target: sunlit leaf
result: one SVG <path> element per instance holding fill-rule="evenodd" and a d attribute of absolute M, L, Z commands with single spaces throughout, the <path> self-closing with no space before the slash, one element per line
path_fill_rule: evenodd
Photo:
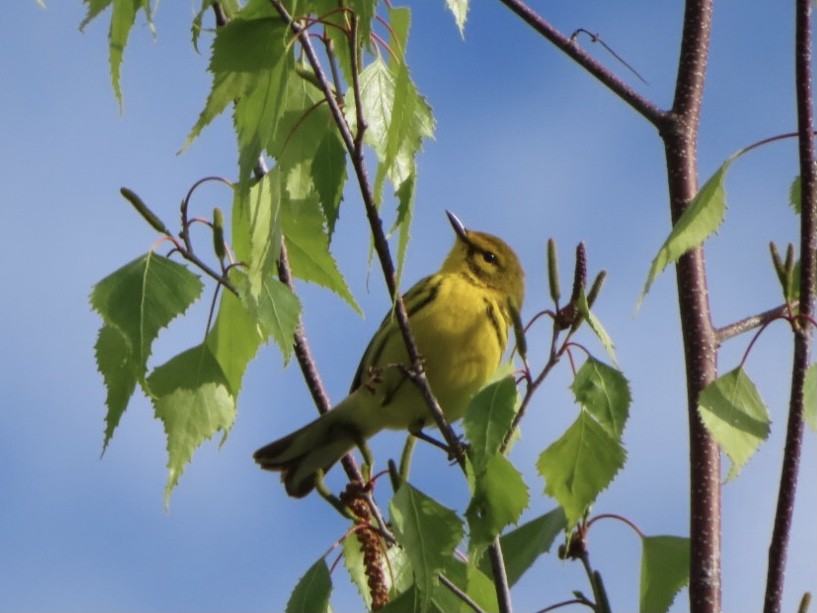
<path fill-rule="evenodd" d="M 222 444 L 233 424 L 236 414 L 236 402 L 223 371 L 207 345 L 202 344 L 178 355 L 153 371 L 147 381 L 156 415 L 163 423 L 167 439 L 168 463 L 168 478 L 165 490 L 165 505 L 169 504 L 170 496 L 196 449 L 218 432 L 222 432 Z"/>
<path fill-rule="evenodd" d="M 285 609 L 286 613 L 329 613 L 331 609 L 329 603 L 332 587 L 330 574 L 324 558 L 320 558 L 304 575 L 298 582 L 291 595 Z"/>
<path fill-rule="evenodd" d="M 515 415 L 518 396 L 515 381 L 512 376 L 507 376 L 486 386 L 473 398 L 463 418 L 463 425 L 469 444 L 469 454 L 478 471 L 484 465 L 487 459 L 498 453 Z"/>
<path fill-rule="evenodd" d="M 485 463 L 482 469 L 474 474 L 475 489 L 469 506 L 465 513 L 469 526 L 469 531 L 472 543 L 481 544 L 490 543 L 506 526 L 517 523 L 529 501 L 529 491 L 519 471 L 503 455 L 492 455 Z"/>
<path fill-rule="evenodd" d="M 710 434 L 733 462 L 727 477 L 727 481 L 736 477 L 749 459 L 768 436 L 770 429 L 770 420 L 768 411 L 755 386 L 742 368 L 736 368 L 720 377 L 708 385 L 699 395 L 699 413 L 704 424 Z"/>
<path fill-rule="evenodd" d="M 272 8 L 257 4 L 248 6 L 236 18 L 216 31 L 209 68 L 213 75 L 213 85 L 206 104 L 188 138 L 185 147 L 189 145 L 213 119 L 224 111 L 229 105 L 234 104 L 234 121 L 239 147 L 239 172 L 242 185 L 247 185 L 251 171 L 262 151 L 273 143 L 285 105 L 288 80 L 294 72 L 293 54 L 287 48 L 288 28 Z"/>
<path fill-rule="evenodd" d="M 243 305 L 261 327 L 264 338 L 270 337 L 275 341 L 282 353 L 285 363 L 291 357 L 294 339 L 294 333 L 299 321 L 300 311 L 300 301 L 288 286 L 274 278 L 268 276 L 257 293 L 251 288 L 249 283 L 244 283 L 239 286 L 239 294 Z"/>
<path fill-rule="evenodd" d="M 652 536 L 642 538 L 642 553 L 640 599 L 639 610 L 643 613 L 663 613 L 669 609 L 677 592 L 689 582 L 690 543 L 688 538 L 669 536 Z"/>
<path fill-rule="evenodd" d="M 555 538 L 567 528 L 565 515 L 560 506 L 553 510 L 526 523 L 500 537 L 503 554 L 509 586 L 513 586 L 541 555 L 549 550 Z M 484 573 L 491 575 L 490 561 L 484 556 L 479 565 Z"/>
<path fill-rule="evenodd" d="M 109 30 L 109 58 L 112 86 L 121 112 L 123 104 L 121 88 L 121 67 L 125 49 L 139 9 L 144 12 L 149 28 L 153 30 L 152 14 L 150 0 L 84 0 L 88 7 L 88 11 L 80 26 L 81 30 L 108 7 L 112 6 L 111 20 Z"/>
<path fill-rule="evenodd" d="M 103 454 L 107 447 L 143 372 L 139 365 L 135 362 L 133 353 L 125 336 L 114 326 L 103 325 L 99 332 L 95 350 L 98 370 L 103 376 L 107 393 L 106 400 L 107 412 L 105 418 L 106 424 L 103 443 Z"/>
<path fill-rule="evenodd" d="M 396 537 L 405 550 L 411 563 L 416 583 L 420 593 L 421 610 L 425 610 L 430 602 L 438 574 L 453 553 L 454 549 L 463 537 L 463 527 L 458 515 L 453 511 L 444 507 L 407 483 L 403 483 L 392 499 L 389 506 Z"/>
<path fill-rule="evenodd" d="M 620 439 L 629 414 L 629 406 L 631 402 L 631 396 L 628 382 L 621 372 L 591 357 L 582 366 L 574 378 L 571 388 L 578 403 L 592 414 L 599 422 L 613 437 Z"/>
<path fill-rule="evenodd" d="M 613 363 L 617 365 L 617 360 L 615 352 L 615 347 L 611 338 L 595 315 L 590 309 L 584 291 L 580 291 L 579 298 L 577 305 L 580 312 L 590 328 L 599 339 Z"/>
<path fill-rule="evenodd" d="M 555 499 L 563 509 L 569 526 L 573 526 L 595 500 L 599 493 L 607 487 L 624 464 L 626 457 L 626 453 L 619 441 L 614 438 L 592 417 L 583 410 L 577 419 L 564 434 L 541 454 L 537 462 L 539 473 L 546 480 L 545 493 Z"/>
<path fill-rule="evenodd" d="M 726 199 L 724 183 L 726 173 L 732 163 L 740 154 L 740 152 L 727 159 L 718 170 L 701 188 L 673 227 L 668 237 L 653 260 L 646 282 L 639 298 L 639 305 L 643 300 L 657 276 L 670 264 L 677 262 L 679 258 L 691 250 L 701 245 L 710 235 L 716 231 L 724 219 L 726 208 Z"/>
<path fill-rule="evenodd" d="M 291 269 L 294 275 L 304 280 L 309 281 L 330 289 L 341 297 L 359 313 L 360 309 L 350 291 L 329 249 L 329 243 L 324 224 L 324 220 L 316 198 L 300 201 L 299 206 L 288 206 L 282 212 L 282 220 Z"/>
<path fill-rule="evenodd" d="M 249 363 L 255 356 L 260 346 L 266 342 L 266 338 L 260 327 L 256 317 L 244 306 L 239 298 L 229 292 L 223 292 L 214 322 L 205 341 L 221 368 L 233 396 L 237 397 L 240 390 L 244 374 Z M 234 273 L 233 278 L 240 277 Z"/>
<path fill-rule="evenodd" d="M 446 0 L 446 4 L 448 8 L 454 16 L 455 20 L 460 36 L 464 38 L 464 32 L 470 1 L 471 0 Z"/>
<path fill-rule="evenodd" d="M 200 296 L 203 286 L 199 278 L 184 266 L 151 252 L 122 267 L 102 280 L 93 288 L 90 299 L 92 308 L 102 317 L 104 324 L 100 331 L 95 348 L 97 366 L 104 379 L 107 391 L 106 404 L 108 408 L 103 446 L 104 452 L 137 384 L 144 380 L 153 343 L 161 330 L 182 313 Z"/>
<path fill-rule="evenodd" d="M 198 277 L 182 265 L 151 252 L 132 261 L 105 278 L 94 287 L 91 296 L 91 305 L 100 315 L 106 324 L 114 326 L 124 335 L 137 363 L 145 369 L 152 345 L 160 330 L 181 314 L 200 296 L 203 286 Z"/>

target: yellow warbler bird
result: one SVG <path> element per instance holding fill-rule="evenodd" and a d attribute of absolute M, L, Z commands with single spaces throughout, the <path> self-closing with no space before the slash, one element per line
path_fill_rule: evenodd
<path fill-rule="evenodd" d="M 515 314 L 521 309 L 524 296 L 524 273 L 516 254 L 504 241 L 490 234 L 467 230 L 450 211 L 448 216 L 456 234 L 455 244 L 438 272 L 419 281 L 403 296 L 411 330 L 421 355 L 426 376 L 447 420 L 453 422 L 461 417 L 470 401 L 496 370 L 504 353 Z M 319 470 L 324 472 L 357 445 L 384 429 L 406 429 L 414 433 L 434 423 L 429 409 L 404 369 L 411 366 L 397 320 L 390 313 L 384 320 L 367 347 L 354 378 L 349 395 L 330 411 L 298 430 L 257 450 L 253 456 L 263 469 L 281 472 L 288 495 L 302 498 L 314 488 Z"/>

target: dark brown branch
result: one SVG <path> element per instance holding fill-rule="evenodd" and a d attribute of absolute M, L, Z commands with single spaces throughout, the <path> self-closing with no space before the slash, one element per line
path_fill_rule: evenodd
<path fill-rule="evenodd" d="M 800 249 L 801 256 L 799 318 L 795 327 L 792 376 L 787 430 L 775 518 L 770 547 L 764 608 L 765 613 L 778 613 L 781 609 L 785 568 L 796 493 L 803 435 L 804 384 L 812 336 L 811 324 L 807 320 L 813 316 L 817 270 L 817 211 L 815 159 L 813 97 L 811 76 L 812 62 L 811 0 L 796 0 L 795 65 L 801 183 Z"/>
<path fill-rule="evenodd" d="M 704 251 L 699 247 L 681 257 L 676 267 L 679 308 L 685 357 L 690 448 L 690 530 L 691 542 L 689 598 L 691 610 L 703 613 L 715 613 L 721 610 L 721 493 L 719 449 L 709 435 L 698 414 L 698 394 L 717 377 L 717 348 L 708 295 Z M 661 133 L 665 145 L 671 213 L 673 225 L 681 217 L 698 190 L 697 163 L 697 144 L 700 114 L 711 30 L 712 0 L 688 0 L 686 4 L 673 109 L 667 124 Z"/>
<path fill-rule="evenodd" d="M 654 125 L 660 128 L 666 119 L 666 112 L 662 110 L 640 94 L 582 49 L 570 38 L 561 33 L 539 15 L 522 0 L 499 0 L 507 7 L 540 34 L 590 73 Z"/>

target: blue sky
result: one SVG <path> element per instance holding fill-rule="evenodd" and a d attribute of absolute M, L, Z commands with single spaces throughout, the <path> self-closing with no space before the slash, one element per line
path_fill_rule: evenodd
<path fill-rule="evenodd" d="M 123 184 L 135 190 L 166 219 L 176 219 L 177 204 L 192 183 L 202 176 L 235 174 L 235 145 L 227 115 L 216 121 L 186 153 L 176 156 L 208 93 L 207 55 L 196 55 L 188 41 L 193 2 L 160 2 L 155 40 L 140 18 L 126 53 L 123 71 L 124 112 L 121 116 L 109 84 L 105 19 L 77 32 L 84 11 L 79 1 L 50 1 L 45 11 L 29 0 L 8 5 L 0 26 L 4 218 L 0 328 L 5 349 L 0 370 L 6 397 L 0 417 L 0 610 L 282 610 L 298 577 L 344 533 L 345 523 L 315 498 L 289 500 L 276 478 L 254 467 L 251 451 L 312 418 L 312 408 L 298 371 L 268 346 L 248 370 L 236 424 L 224 447 L 206 443 L 183 475 L 167 514 L 161 501 L 166 473 L 163 431 L 145 398 L 135 396 L 105 457 L 100 460 L 105 396 L 92 351 L 99 322 L 87 305 L 93 283 L 150 248 L 156 237 L 117 194 Z M 687 534 L 686 418 L 681 347 L 672 271 L 661 276 L 636 317 L 633 310 L 651 260 L 669 228 L 661 144 L 654 129 L 495 2 L 474 2 L 463 42 L 441 2 L 415 1 L 409 55 L 415 81 L 434 107 L 438 132 L 420 157 L 417 210 L 405 275 L 407 285 L 438 266 L 453 240 L 443 210 L 453 209 L 469 227 L 498 233 L 515 247 L 528 271 L 527 316 L 546 305 L 545 241 L 556 237 L 566 279 L 574 244 L 586 241 L 591 270 L 609 270 L 597 313 L 617 343 L 620 364 L 631 383 L 634 399 L 626 435 L 628 466 L 599 499 L 595 511 L 624 514 L 649 534 Z M 768 0 L 716 5 L 711 62 L 702 118 L 699 167 L 704 179 L 731 153 L 757 140 L 794 129 L 792 7 Z M 754 152 L 733 165 L 727 184 L 730 209 L 724 227 L 707 245 L 710 293 L 717 326 L 771 307 L 779 300 L 766 244 L 796 240 L 796 221 L 785 202 L 796 169 L 795 143 L 786 141 Z M 791 342 L 783 324 L 776 324 L 757 343 L 746 364 L 773 416 L 772 435 L 737 481 L 724 486 L 724 610 L 759 610 L 765 582 L 765 566 L 785 424 Z M 360 199 L 348 193 L 333 248 L 366 317 L 362 319 L 322 289 L 300 285 L 309 337 L 332 398 L 342 398 L 360 354 L 387 305 L 377 268 L 368 275 Z M 582 43 L 662 107 L 671 102 L 682 2 L 592 2 L 532 4 L 566 34 L 580 27 L 599 33 L 649 81 L 642 85 L 586 40 Z M 553 508 L 532 465 L 575 416 L 566 363 L 543 387 L 511 459 L 523 469 L 534 499 L 526 519 Z M 814 434 L 807 434 L 783 608 L 791 610 L 803 591 L 817 589 L 817 493 Z M 639 542 L 622 524 L 601 521 L 591 532 L 591 559 L 605 577 L 615 609 L 632 610 L 637 606 Z M 514 595 L 517 610 L 534 610 L 589 589 L 578 567 L 546 556 L 520 583 Z M 416 485 L 459 511 L 467 505 L 465 487 L 453 470 L 442 472 L 436 452 L 421 448 L 412 471 Z M 202 305 L 158 340 L 155 365 L 200 339 L 207 312 Z M 341 567 L 334 576 L 336 611 L 362 608 Z M 214 186 L 201 191 L 195 203 L 203 213 L 230 203 L 225 189 Z M 740 338 L 726 345 L 720 359 L 723 372 L 736 366 L 750 339 Z M 544 356 L 547 332 L 530 339 L 533 363 Z M 402 438 L 385 433 L 374 443 L 383 455 Z M 583 340 L 601 357 L 604 351 L 587 335 Z M 683 593 L 673 610 L 688 607 Z"/>

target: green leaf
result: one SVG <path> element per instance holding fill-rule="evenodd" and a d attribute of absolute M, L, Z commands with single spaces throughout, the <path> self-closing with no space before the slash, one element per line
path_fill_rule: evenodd
<path fill-rule="evenodd" d="M 418 92 L 410 78 L 406 64 L 388 65 L 379 56 L 362 71 L 359 79 L 364 116 L 367 122 L 365 141 L 374 150 L 379 162 L 374 187 L 376 200 L 380 203 L 383 180 L 388 177 L 394 186 L 399 186 L 415 172 L 414 158 L 421 148 L 423 138 L 432 138 L 434 131 L 434 121 L 430 106 Z M 354 96 L 347 92 L 346 100 L 347 120 L 354 126 L 356 121 Z"/>
<path fill-rule="evenodd" d="M 800 215 L 802 210 L 801 199 L 801 178 L 799 174 L 793 180 L 790 188 L 789 197 L 789 202 L 792 208 L 797 215 Z"/>
<path fill-rule="evenodd" d="M 221 298 L 218 311 L 213 325 L 205 341 L 221 367 L 233 396 L 238 397 L 244 375 L 249 361 L 253 359 L 261 345 L 268 339 L 262 332 L 256 318 L 249 312 L 238 298 L 230 292 L 223 292 Z M 239 277 L 238 273 L 234 271 L 232 277 Z"/>
<path fill-rule="evenodd" d="M 439 608 L 436 604 L 433 599 L 426 599 L 415 584 L 408 590 L 399 595 L 379 610 L 382 613 L 445 613 L 443 609 Z"/>
<path fill-rule="evenodd" d="M 104 453 L 135 389 L 137 383 L 143 373 L 133 359 L 133 354 L 126 338 L 115 326 L 103 325 L 100 329 L 95 349 L 98 370 L 102 374 L 107 392 L 106 403 L 108 410 L 105 417 L 106 426 L 105 430 L 102 453 Z"/>
<path fill-rule="evenodd" d="M 584 364 L 576 375 L 571 387 L 577 402 L 591 414 L 608 432 L 613 437 L 620 440 L 628 417 L 631 398 L 628 382 L 621 372 L 591 357 Z"/>
<path fill-rule="evenodd" d="M 287 206 L 282 211 L 282 224 L 291 268 L 294 275 L 306 281 L 312 282 L 332 290 L 347 302 L 356 312 L 362 313 L 350 291 L 329 249 L 329 244 L 321 211 L 315 198 L 300 201 L 297 206 Z"/>
<path fill-rule="evenodd" d="M 99 313 L 106 325 L 116 327 L 123 335 L 141 375 L 146 371 L 152 344 L 161 329 L 168 325 L 174 318 L 183 313 L 199 296 L 203 288 L 201 281 L 184 266 L 152 252 L 132 261 L 102 280 L 93 288 L 90 300 L 92 308 Z"/>
<path fill-rule="evenodd" d="M 448 8 L 454 16 L 455 22 L 461 37 L 464 39 L 464 31 L 470 0 L 446 0 L 446 4 Z"/>
<path fill-rule="evenodd" d="M 790 188 L 789 198 L 789 202 L 792 208 L 797 215 L 800 215 L 802 210 L 802 187 L 801 176 L 797 175 L 794 179 Z"/>
<path fill-rule="evenodd" d="M 332 587 L 331 578 L 324 558 L 319 558 L 298 582 L 292 593 L 285 609 L 286 613 L 329 613 L 330 609 L 329 603 Z"/>
<path fill-rule="evenodd" d="M 390 503 L 390 511 L 397 539 L 404 548 L 411 563 L 417 587 L 420 593 L 421 610 L 427 610 L 438 576 L 463 536 L 463 526 L 457 514 L 453 511 L 444 507 L 407 483 L 402 483 Z"/>
<path fill-rule="evenodd" d="M 233 227 L 234 247 L 238 259 L 247 265 L 247 273 L 254 293 L 260 293 L 264 280 L 275 273 L 280 252 L 282 236 L 281 221 L 281 172 L 276 168 L 267 173 L 263 178 L 251 186 L 246 201 L 242 196 L 241 190 L 236 190 L 236 202 L 234 203 L 243 219 Z"/>
<path fill-rule="evenodd" d="M 120 79 L 122 60 L 131 30 L 135 22 L 137 12 L 141 10 L 145 13 L 146 19 L 151 31 L 153 30 L 152 14 L 149 0 L 84 0 L 88 7 L 88 11 L 80 26 L 81 30 L 109 6 L 113 6 L 109 34 L 109 61 L 111 73 L 112 86 L 121 112 L 123 104 Z"/>
<path fill-rule="evenodd" d="M 619 441 L 614 438 L 586 411 L 582 411 L 577 419 L 564 434 L 541 454 L 537 462 L 539 472 L 546 482 L 545 493 L 557 500 L 564 510 L 568 526 L 574 526 L 596 498 L 609 484 L 626 461 L 626 453 Z"/>
<path fill-rule="evenodd" d="M 343 188 L 347 180 L 345 150 L 341 141 L 337 134 L 327 130 L 315 153 L 311 167 L 313 181 L 319 196 L 324 215 L 327 221 L 328 234 L 331 239 L 338 216 L 343 193 Z"/>
<path fill-rule="evenodd" d="M 299 321 L 300 311 L 300 302 L 295 294 L 286 285 L 274 278 L 266 277 L 258 294 L 254 293 L 249 283 L 242 283 L 238 288 L 241 301 L 248 312 L 252 314 L 262 329 L 264 338 L 271 336 L 281 351 L 286 364 L 290 358 L 293 350 L 294 334 Z"/>
<path fill-rule="evenodd" d="M 615 348 L 611 338 L 598 319 L 592 312 L 587 302 L 587 298 L 583 290 L 579 294 L 577 306 L 584 319 L 601 342 L 612 362 L 617 365 L 617 359 L 615 353 Z"/>
<path fill-rule="evenodd" d="M 276 137 L 280 120 L 285 108 L 287 86 L 290 75 L 294 73 L 294 59 L 287 47 L 288 29 L 278 15 L 272 15 L 272 7 L 263 8 L 257 3 L 249 3 L 236 19 L 216 31 L 209 69 L 214 75 L 212 88 L 205 106 L 184 145 L 185 149 L 214 118 L 223 112 L 227 106 L 234 103 L 234 122 L 238 138 L 240 183 L 246 187 L 253 167 L 264 149 L 271 146 Z"/>
<path fill-rule="evenodd" d="M 201 0 L 201 6 L 199 10 L 196 14 L 191 25 L 191 42 L 196 52 L 199 53 L 198 41 L 201 34 L 204 29 L 203 25 L 204 17 L 212 8 L 217 3 L 230 21 L 241 9 L 240 0 Z"/>
<path fill-rule="evenodd" d="M 498 453 L 515 415 L 518 396 L 515 381 L 512 376 L 507 376 L 484 387 L 472 400 L 463 416 L 463 427 L 469 442 L 469 453 L 477 471 L 481 470 L 488 459 Z"/>
<path fill-rule="evenodd" d="M 809 426 L 813 432 L 817 433 L 817 362 L 808 367 L 805 377 L 804 388 L 804 412 L 803 417 L 805 421 Z"/>
<path fill-rule="evenodd" d="M 753 383 L 742 368 L 737 368 L 720 377 L 711 383 L 700 393 L 698 410 L 702 420 L 709 433 L 733 462 L 726 480 L 729 481 L 736 477 L 749 459 L 757 450 L 761 442 L 767 438 L 770 430 L 770 420 L 768 411 Z"/>
<path fill-rule="evenodd" d="M 642 537 L 642 554 L 640 600 L 640 612 L 645 613 L 662 613 L 668 610 L 678 591 L 689 582 L 690 543 L 687 538 L 671 536 Z"/>
<path fill-rule="evenodd" d="M 413 215 L 414 205 L 415 183 L 416 177 L 413 173 L 398 186 L 395 195 L 398 201 L 397 213 L 395 221 L 391 231 L 399 230 L 399 234 L 396 255 L 397 266 L 396 275 L 396 280 L 398 287 L 401 282 L 404 262 L 410 235 L 410 228 Z"/>
<path fill-rule="evenodd" d="M 511 463 L 503 455 L 492 455 L 486 462 L 482 470 L 475 473 L 475 491 L 465 515 L 468 521 L 472 544 L 488 544 L 507 526 L 516 523 L 529 503 L 529 494 L 528 489 L 521 475 Z"/>
<path fill-rule="evenodd" d="M 513 586 L 534 563 L 540 555 L 548 551 L 557 535 L 564 531 L 567 527 L 565 515 L 560 506 L 553 510 L 522 525 L 500 537 L 509 585 Z M 490 575 L 491 571 L 490 562 L 487 557 L 483 557 L 479 566 L 484 573 Z"/>
<path fill-rule="evenodd" d="M 169 505 L 170 496 L 186 466 L 197 448 L 216 433 L 222 431 L 222 444 L 234 422 L 236 414 L 235 396 L 231 394 L 228 381 L 206 343 L 188 350 L 155 369 L 147 381 L 156 415 L 163 423 L 167 439 L 168 461 L 168 479 L 165 490 L 165 505 Z"/>
<path fill-rule="evenodd" d="M 702 187 L 673 227 L 668 237 L 653 260 L 648 276 L 638 302 L 639 307 L 648 292 L 654 280 L 668 265 L 677 262 L 679 258 L 691 250 L 701 245 L 710 235 L 716 231 L 724 219 L 726 207 L 726 199 L 724 185 L 725 174 L 732 163 L 743 152 L 739 152 L 726 160 L 718 170 Z"/>
<path fill-rule="evenodd" d="M 465 593 L 484 611 L 498 611 L 495 583 L 473 563 L 465 563 L 458 559 L 451 557 L 443 573 L 445 577 Z M 446 586 L 440 582 L 437 586 L 433 598 L 433 603 L 439 610 L 450 612 L 472 613 L 473 609 L 465 603 Z"/>

